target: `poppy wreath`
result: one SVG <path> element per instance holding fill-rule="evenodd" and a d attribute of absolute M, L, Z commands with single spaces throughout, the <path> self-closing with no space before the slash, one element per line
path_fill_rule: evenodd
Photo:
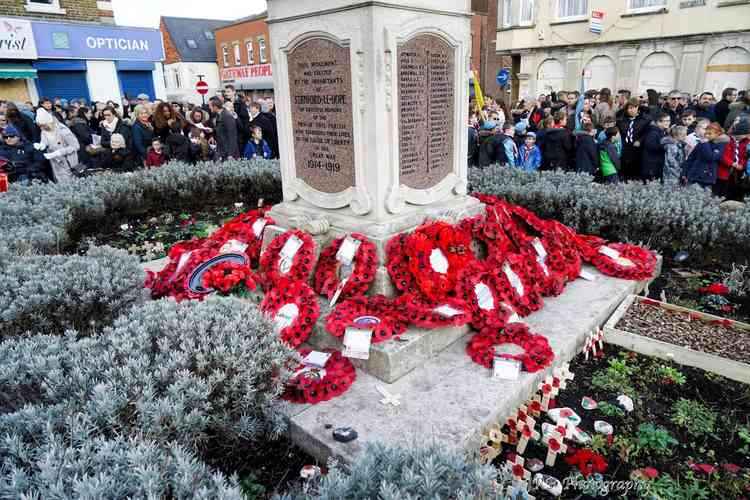
<path fill-rule="evenodd" d="M 651 278 L 654 273 L 657 261 L 656 256 L 650 251 L 644 248 L 633 245 L 621 243 L 610 243 L 605 246 L 619 254 L 619 259 L 626 259 L 629 263 L 624 260 L 620 261 L 600 252 L 603 246 L 599 246 L 596 253 L 590 258 L 590 262 L 600 271 L 606 275 L 629 280 L 643 280 Z"/>
<path fill-rule="evenodd" d="M 471 325 L 478 330 L 490 326 L 496 328 L 504 328 L 510 314 L 508 310 L 501 306 L 502 297 L 495 285 L 495 281 L 484 262 L 474 261 L 465 267 L 460 273 L 457 285 L 457 297 L 469 306 L 471 313 Z M 481 304 L 476 289 L 478 285 L 484 285 L 491 296 L 492 304 Z"/>
<path fill-rule="evenodd" d="M 289 326 L 282 328 L 279 333 L 280 338 L 285 342 L 295 348 L 308 339 L 320 314 L 320 308 L 315 294 L 311 287 L 302 281 L 293 281 L 286 278 L 278 282 L 278 286 L 272 289 L 265 295 L 260 307 L 261 311 L 274 320 L 283 306 L 290 304 L 297 305 L 298 313 Z"/>
<path fill-rule="evenodd" d="M 525 256 L 526 268 L 526 272 L 535 284 L 538 291 L 542 296 L 558 296 L 563 292 L 567 279 L 567 273 L 556 270 L 552 268 L 550 261 L 554 259 L 558 262 L 563 263 L 562 255 L 558 254 L 552 257 L 556 250 L 550 244 L 545 244 L 544 240 L 539 239 L 537 244 L 543 245 L 546 255 L 542 258 L 536 250 L 534 240 L 528 243 L 523 245 L 521 254 Z"/>
<path fill-rule="evenodd" d="M 541 295 L 535 286 L 536 274 L 529 270 L 532 269 L 530 261 L 536 261 L 525 254 L 510 254 L 502 265 L 497 266 L 492 273 L 496 288 L 504 301 L 508 302 L 515 309 L 519 315 L 524 317 L 543 308 L 543 303 Z M 517 276 L 522 289 L 523 294 L 512 284 L 508 275 L 505 271 L 506 265 L 510 267 L 510 271 Z"/>
<path fill-rule="evenodd" d="M 152 298 L 159 298 L 167 296 L 172 297 L 178 302 L 195 299 L 203 300 L 207 294 L 199 294 L 191 291 L 188 284 L 191 275 L 198 266 L 219 254 L 218 250 L 207 244 L 205 239 L 181 242 L 176 244 L 169 251 L 169 263 L 160 273 L 150 273 L 145 287 L 152 289 Z"/>
<path fill-rule="evenodd" d="M 220 247 L 230 240 L 236 240 L 248 245 L 244 252 L 250 260 L 250 264 L 251 268 L 257 268 L 259 261 L 263 239 L 263 233 L 266 226 L 276 223 L 272 218 L 265 217 L 266 208 L 254 210 L 241 214 L 227 222 L 210 236 L 209 240 Z M 259 223 L 257 228 L 253 226 L 261 219 L 264 223 Z"/>
<path fill-rule="evenodd" d="M 545 231 L 544 229 L 545 238 L 544 242 L 548 252 L 548 266 L 552 271 L 557 272 L 564 273 L 567 281 L 572 281 L 578 278 L 581 272 L 582 258 L 577 246 L 576 235 L 574 231 L 568 227 L 556 221 L 547 221 Z"/>
<path fill-rule="evenodd" d="M 216 265 L 204 274 L 203 279 L 203 286 L 208 289 L 215 289 L 219 294 L 228 295 L 234 292 L 242 292 L 246 290 L 255 290 L 257 285 L 255 278 L 249 266 L 240 264 L 235 262 L 227 261 Z"/>
<path fill-rule="evenodd" d="M 372 329 L 372 343 L 379 343 L 401 335 L 407 330 L 407 319 L 396 303 L 381 294 L 370 297 L 357 297 L 348 299 L 338 304 L 326 319 L 326 330 L 335 337 L 343 337 L 347 328 Z"/>
<path fill-rule="evenodd" d="M 551 365 L 555 356 L 546 338 L 542 335 L 531 333 L 527 325 L 523 323 L 511 323 L 503 329 L 487 328 L 474 335 L 467 345 L 467 352 L 473 361 L 487 368 L 492 368 L 493 361 L 496 356 L 495 351 L 496 346 L 506 344 L 513 344 L 522 348 L 524 352 L 520 354 L 497 354 L 502 357 L 521 361 L 525 371 L 532 373 L 543 369 Z"/>
<path fill-rule="evenodd" d="M 455 298 L 447 298 L 441 301 L 434 302 L 426 299 L 417 294 L 406 294 L 396 299 L 395 304 L 406 318 L 408 323 L 419 328 L 430 329 L 449 327 L 457 327 L 465 325 L 472 321 L 473 314 L 469 305 L 462 300 Z"/>
<path fill-rule="evenodd" d="M 274 238 L 263 253 L 260 262 L 260 271 L 264 286 L 269 289 L 285 280 L 300 281 L 307 282 L 315 262 L 315 243 L 310 235 L 298 229 L 292 229 Z M 281 273 L 280 266 L 281 258 L 280 253 L 286 243 L 294 235 L 302 241 L 302 245 L 294 256 L 291 267 L 287 273 Z"/>
<path fill-rule="evenodd" d="M 350 388 L 356 379 L 356 370 L 352 363 L 349 359 L 342 356 L 340 352 L 328 350 L 331 354 L 324 369 L 311 369 L 307 371 L 298 373 L 287 382 L 282 398 L 293 403 L 304 404 L 314 404 L 330 400 L 343 394 Z M 312 351 L 308 349 L 300 349 L 299 354 L 304 358 Z M 303 368 L 301 362 L 296 369 Z"/>
<path fill-rule="evenodd" d="M 408 257 L 409 270 L 414 278 L 417 287 L 427 299 L 434 301 L 438 301 L 454 293 L 459 272 L 469 263 L 475 260 L 471 245 L 471 234 L 458 227 L 442 221 L 436 221 L 419 227 L 406 239 L 406 253 Z M 447 269 L 441 271 L 434 268 L 433 257 L 441 254 L 446 261 Z"/>
<path fill-rule="evenodd" d="M 481 215 L 465 219 L 460 223 L 460 227 L 465 231 L 470 233 L 475 240 L 483 243 L 486 247 L 487 254 L 485 260 L 488 262 L 502 262 L 506 254 L 517 250 L 502 228 L 502 225 L 488 207 L 486 215 Z"/>
<path fill-rule="evenodd" d="M 375 278 L 377 267 L 377 255 L 375 245 L 362 234 L 352 233 L 351 237 L 361 242 L 354 257 L 352 272 L 343 288 L 340 296 L 341 298 L 364 295 Z M 344 236 L 335 240 L 321 252 L 314 277 L 314 290 L 318 293 L 332 299 L 341 283 L 339 275 L 340 262 L 335 258 L 345 238 Z"/>
<path fill-rule="evenodd" d="M 408 257 L 406 253 L 406 248 L 408 233 L 402 233 L 390 239 L 386 245 L 386 268 L 393 284 L 398 291 L 403 293 L 413 291 L 415 286 L 415 281 L 409 269 Z"/>

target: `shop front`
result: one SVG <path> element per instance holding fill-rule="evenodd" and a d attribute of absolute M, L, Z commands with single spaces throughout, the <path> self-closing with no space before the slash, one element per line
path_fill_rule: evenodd
<path fill-rule="evenodd" d="M 251 96 L 255 99 L 260 98 L 273 97 L 273 81 L 272 68 L 271 64 L 257 64 L 237 67 L 230 67 L 221 69 L 221 79 L 223 85 L 230 84 L 234 85 L 237 90 Z"/>
<path fill-rule="evenodd" d="M 37 52 L 31 22 L 24 20 L 12 18 L 0 18 L 0 99 L 18 102 L 35 101 L 35 87 L 33 82 L 38 74 L 32 64 L 37 58 Z"/>

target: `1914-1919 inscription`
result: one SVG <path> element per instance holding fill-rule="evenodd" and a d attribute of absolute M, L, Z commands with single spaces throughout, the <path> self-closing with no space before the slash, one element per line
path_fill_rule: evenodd
<path fill-rule="evenodd" d="M 316 190 L 326 193 L 339 193 L 355 185 L 354 156 L 352 116 L 352 98 L 351 65 L 349 48 L 323 38 L 315 38 L 306 41 L 292 49 L 288 55 L 289 80 L 296 173 L 297 177 Z"/>
<path fill-rule="evenodd" d="M 438 36 L 430 34 L 421 34 L 398 46 L 399 147 L 400 151 L 400 183 L 414 189 L 426 189 L 435 186 L 453 171 L 454 133 L 455 62 L 453 48 Z"/>

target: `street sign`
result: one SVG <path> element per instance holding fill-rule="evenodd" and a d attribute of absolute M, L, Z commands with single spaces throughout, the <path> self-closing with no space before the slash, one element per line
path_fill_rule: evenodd
<path fill-rule="evenodd" d="M 601 34 L 603 30 L 603 26 L 604 12 L 602 11 L 592 11 L 590 21 L 590 32 L 597 34 Z"/>
<path fill-rule="evenodd" d="M 209 88 L 208 84 L 204 81 L 198 81 L 196 84 L 196 91 L 201 95 L 205 95 L 209 92 Z"/>
<path fill-rule="evenodd" d="M 508 69 L 506 68 L 502 68 L 504 69 L 500 69 L 497 75 L 496 80 L 498 84 L 501 88 L 504 88 L 507 84 L 509 80 L 510 74 Z"/>

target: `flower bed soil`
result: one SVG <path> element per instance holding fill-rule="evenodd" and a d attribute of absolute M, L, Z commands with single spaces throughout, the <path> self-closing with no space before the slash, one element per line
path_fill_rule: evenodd
<path fill-rule="evenodd" d="M 617 325 L 618 329 L 694 350 L 708 353 L 745 363 L 750 363 L 750 331 L 745 330 L 713 321 L 705 321 L 691 317 L 689 314 L 668 310 L 658 306 L 638 301 L 634 301 Z"/>
<path fill-rule="evenodd" d="M 569 407 L 582 418 L 580 428 L 594 437 L 594 444 L 578 445 L 566 439 L 567 448 L 592 449 L 606 459 L 608 465 L 603 481 L 629 481 L 634 470 L 651 467 L 658 471 L 658 478 L 644 481 L 642 488 L 651 487 L 651 498 L 644 488 L 638 494 L 632 490 L 627 493 L 614 491 L 600 496 L 571 487 L 564 490 L 561 499 L 613 498 L 728 499 L 750 498 L 750 386 L 729 380 L 711 373 L 646 356 L 605 344 L 604 355 L 598 358 L 590 357 L 587 362 L 582 354 L 573 360 L 570 369 L 576 376 L 553 402 L 555 407 Z M 711 409 L 717 417 L 713 432 L 697 436 L 689 434 L 684 428 L 672 422 L 673 404 L 681 398 L 697 401 Z M 677 442 L 664 455 L 647 451 L 634 451 L 640 424 L 651 424 L 666 429 Z M 615 403 L 617 396 L 624 393 L 630 395 L 634 401 L 634 411 L 616 416 L 605 415 L 600 409 L 584 410 L 581 405 L 582 397 L 588 396 L 599 402 Z M 631 388 L 604 388 L 592 381 L 605 379 L 610 359 L 625 366 L 630 376 L 623 378 Z M 544 467 L 541 473 L 552 475 L 563 483 L 567 476 L 578 471 L 576 467 L 566 464 L 565 455 L 558 455 L 555 467 Z M 524 455 L 527 464 L 532 457 L 545 461 L 547 449 L 540 441 L 530 441 Z M 613 444 L 594 432 L 594 420 L 602 420 L 614 426 Z M 681 385 L 663 377 L 663 367 L 678 370 L 685 378 Z M 499 467 L 515 452 L 515 448 L 503 443 L 503 452 L 493 463 Z M 536 488 L 532 493 L 538 500 L 554 497 Z M 537 420 L 536 430 L 541 433 L 541 423 L 552 421 L 543 413 Z M 715 467 L 711 474 L 706 474 L 700 467 Z M 689 496 L 688 488 L 695 488 L 696 496 Z"/>

